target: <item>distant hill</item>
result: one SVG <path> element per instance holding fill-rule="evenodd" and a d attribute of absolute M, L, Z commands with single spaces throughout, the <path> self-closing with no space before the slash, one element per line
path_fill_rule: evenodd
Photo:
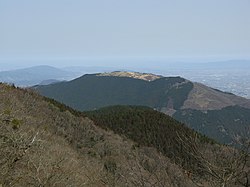
<path fill-rule="evenodd" d="M 228 93 L 223 92 L 219 90 L 213 89 L 201 84 L 192 82 L 180 77 L 167 77 L 155 76 L 154 80 L 145 80 L 144 77 L 148 74 L 142 74 L 134 73 L 134 76 L 127 73 L 116 73 L 106 74 L 94 74 L 86 75 L 71 81 L 45 86 L 39 86 L 35 89 L 43 95 L 52 98 L 76 109 L 82 111 L 99 109 L 106 106 L 119 105 L 132 105 L 147 106 L 172 116 L 176 119 L 187 124 L 192 128 L 209 136 L 223 143 L 231 143 L 234 135 L 243 136 L 242 132 L 244 128 L 249 128 L 250 123 L 248 113 L 250 113 L 250 100 Z M 235 112 L 231 112 L 229 118 L 226 111 L 231 107 Z M 217 115 L 209 115 L 214 111 Z M 241 113 L 242 109 L 246 112 Z M 185 111 L 193 111 L 188 113 Z M 232 121 L 225 120 L 227 118 Z"/>
<path fill-rule="evenodd" d="M 81 111 L 90 110 L 107 106 L 120 104 L 121 105 L 135 105 L 148 106 L 152 108 L 157 108 L 157 110 L 162 110 L 164 109 L 172 111 L 181 108 L 188 96 L 188 93 L 192 90 L 193 84 L 190 82 L 180 77 L 159 78 L 153 81 L 146 81 L 142 79 L 118 76 L 103 76 L 103 74 L 89 74 L 68 82 L 61 83 L 45 86 L 40 86 L 36 87 L 36 90 L 43 95 L 55 99 Z"/>
<path fill-rule="evenodd" d="M 36 66 L 28 68 L 8 71 L 4 71 L 0 72 L 0 82 L 11 83 L 12 83 L 18 86 L 32 86 L 40 83 L 45 80 L 54 79 L 59 81 L 64 80 L 69 80 L 77 76 L 75 75 L 77 74 L 70 72 L 66 71 L 56 68 L 50 66 L 46 66 L 44 65 L 42 66 Z"/>

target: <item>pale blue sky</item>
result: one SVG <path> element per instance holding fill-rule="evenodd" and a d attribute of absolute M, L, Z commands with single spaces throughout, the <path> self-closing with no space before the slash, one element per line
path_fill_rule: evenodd
<path fill-rule="evenodd" d="M 108 58 L 126 58 L 141 57 L 148 58 L 189 59 L 195 58 L 204 59 L 212 58 L 215 60 L 235 58 L 246 59 L 250 59 L 250 0 L 39 0 L 0 0 L 0 62 L 11 60 L 53 59 Z"/>

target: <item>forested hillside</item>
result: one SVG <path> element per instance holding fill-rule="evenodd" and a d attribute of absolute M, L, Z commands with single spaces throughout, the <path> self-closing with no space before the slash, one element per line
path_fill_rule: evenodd
<path fill-rule="evenodd" d="M 123 135 L 133 140 L 138 143 L 138 146 L 151 146 L 156 148 L 160 152 L 182 167 L 190 174 L 193 176 L 192 181 L 195 184 L 199 186 L 206 186 L 203 180 L 206 180 L 206 184 L 210 186 L 233 186 L 232 181 L 239 180 L 235 178 L 242 178 L 234 184 L 248 186 L 249 184 L 248 180 L 250 172 L 249 147 L 249 138 L 245 139 L 237 139 L 240 145 L 240 152 L 232 147 L 221 145 L 214 141 L 188 128 L 183 124 L 164 114 L 146 107 L 134 106 L 112 106 L 84 113 L 92 119 L 99 126 L 108 130 L 112 130 L 118 134 Z"/>
<path fill-rule="evenodd" d="M 171 116 L 184 123 L 195 130 L 200 132 L 209 137 L 215 139 L 221 143 L 232 144 L 234 140 L 235 136 L 240 137 L 246 137 L 245 129 L 250 129 L 250 100 L 228 93 L 217 90 L 198 83 L 194 83 L 180 77 L 162 77 L 157 75 L 131 72 L 114 72 L 109 73 L 85 75 L 74 80 L 45 86 L 38 86 L 34 88 L 38 92 L 43 95 L 54 99 L 80 111 L 93 110 L 108 106 L 119 105 L 129 105 L 146 106 Z"/>
<path fill-rule="evenodd" d="M 160 78 L 153 81 L 152 82 L 143 80 L 125 77 L 102 76 L 98 76 L 95 74 L 90 75 L 85 75 L 79 78 L 69 82 L 64 82 L 56 84 L 36 87 L 36 90 L 41 94 L 59 101 L 78 110 L 85 111 L 112 105 L 136 105 L 147 106 L 161 110 L 177 110 L 182 106 L 192 88 L 192 83 L 185 80 L 185 79 L 178 77 Z"/>
<path fill-rule="evenodd" d="M 181 137 L 188 137 L 190 141 L 196 138 L 197 144 L 203 144 L 207 145 L 214 144 L 215 141 L 204 136 L 188 128 L 183 124 L 180 123 L 172 118 L 150 108 L 145 107 L 131 106 L 113 106 L 90 112 L 85 112 L 95 123 L 103 128 L 108 128 L 121 135 L 124 135 L 138 143 L 138 145 L 147 146 L 152 146 L 156 148 L 160 152 L 177 162 L 187 169 L 189 169 L 197 163 L 195 159 L 185 152 L 190 150 L 185 150 L 185 142 L 181 142 Z M 192 170 L 198 169 L 193 167 Z"/>
<path fill-rule="evenodd" d="M 246 137 L 244 138 L 250 137 L 250 110 L 236 105 L 237 106 L 232 106 L 226 107 L 220 110 L 209 110 L 205 112 L 197 110 L 187 109 L 176 112 L 173 116 L 176 119 L 186 124 L 190 127 L 206 135 L 223 143 L 235 143 L 233 140 L 238 137 Z"/>

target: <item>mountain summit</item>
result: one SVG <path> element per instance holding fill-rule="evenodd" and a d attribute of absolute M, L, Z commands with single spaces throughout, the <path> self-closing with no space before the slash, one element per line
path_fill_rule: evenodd
<path fill-rule="evenodd" d="M 164 77 L 162 76 L 149 73 L 142 73 L 136 72 L 120 71 L 113 71 L 115 72 L 107 73 L 101 73 L 96 75 L 99 76 L 104 76 L 121 77 L 128 77 L 132 78 L 139 79 L 147 81 L 153 81 L 157 79 Z"/>

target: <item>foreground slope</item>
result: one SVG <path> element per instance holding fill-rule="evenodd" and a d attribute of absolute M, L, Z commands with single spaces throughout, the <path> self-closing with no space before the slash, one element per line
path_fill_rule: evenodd
<path fill-rule="evenodd" d="M 84 113 L 96 122 L 94 123 L 104 128 L 110 129 L 119 134 L 128 137 L 138 143 L 139 146 L 143 145 L 152 146 L 186 170 L 193 183 L 198 186 L 235 186 L 249 186 L 250 166 L 250 158 L 249 151 L 250 143 L 249 138 L 239 142 L 243 143 L 240 152 L 228 146 L 222 146 L 210 139 L 186 127 L 170 117 L 146 107 L 132 106 L 112 106 Z"/>
<path fill-rule="evenodd" d="M 201 84 L 192 82 L 180 77 L 164 77 L 150 74 L 129 72 L 114 72 L 110 73 L 85 75 L 77 79 L 67 82 L 44 86 L 39 86 L 35 89 L 43 95 L 52 98 L 76 109 L 81 111 L 92 110 L 107 106 L 116 105 L 134 105 L 147 106 L 172 116 L 176 119 L 187 124 L 192 128 L 202 133 L 223 143 L 231 143 L 235 136 L 244 136 L 244 129 L 250 129 L 250 100 L 228 93 L 213 89 Z M 216 113 L 216 116 L 210 114 Z M 230 113 L 230 117 L 226 116 Z"/>
<path fill-rule="evenodd" d="M 1 84 L 0 87 L 0 153 L 0 185 L 21 187 L 32 186 L 42 186 L 46 187 L 55 186 L 151 186 L 194 186 L 190 179 L 184 173 L 180 166 L 176 165 L 168 158 L 160 154 L 153 148 L 142 146 L 138 147 L 134 142 L 124 137 L 119 136 L 110 131 L 106 131 L 96 127 L 92 121 L 82 115 L 82 114 L 57 103 L 26 90 L 23 90 Z"/>
<path fill-rule="evenodd" d="M 200 135 L 178 123 L 174 120 L 160 113 L 147 108 L 129 107 L 116 107 L 84 114 L 48 98 L 44 98 L 32 92 L 0 84 L 0 149 L 0 185 L 5 186 L 92 186 L 191 186 L 201 185 L 206 186 L 246 186 L 249 173 L 248 162 L 245 152 L 239 152 L 229 147 L 225 147 L 217 144 L 213 145 L 204 140 Z M 139 139 L 135 138 L 138 131 L 142 131 Z M 90 116 L 94 122 L 89 119 L 86 115 Z M 104 130 L 95 125 L 108 129 Z M 127 139 L 131 137 L 134 141 Z M 119 134 L 114 134 L 111 130 Z M 153 147 L 144 146 L 149 145 Z"/>

